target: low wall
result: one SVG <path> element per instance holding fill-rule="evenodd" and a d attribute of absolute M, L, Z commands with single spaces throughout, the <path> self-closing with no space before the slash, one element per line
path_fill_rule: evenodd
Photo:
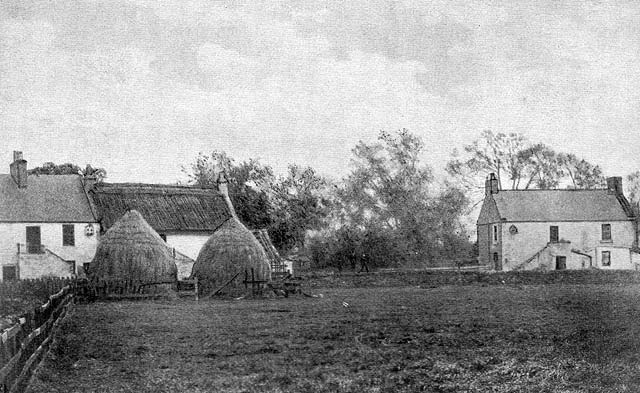
<path fill-rule="evenodd" d="M 411 271 L 377 272 L 358 274 L 353 273 L 333 274 L 320 274 L 308 273 L 302 278 L 304 287 L 372 287 L 419 286 L 470 285 L 476 284 L 493 285 L 513 284 L 528 285 L 559 284 L 616 284 L 635 283 L 640 284 L 640 272 L 624 270 L 618 271 L 590 269 L 586 270 L 570 270 L 541 272 L 535 271 L 492 272 L 474 271 Z"/>

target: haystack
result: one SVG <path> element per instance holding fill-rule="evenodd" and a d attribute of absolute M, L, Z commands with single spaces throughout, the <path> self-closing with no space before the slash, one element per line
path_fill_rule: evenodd
<path fill-rule="evenodd" d="M 253 277 L 255 281 L 261 280 L 266 282 L 271 280 L 271 270 L 268 258 L 262 246 L 249 230 L 235 218 L 230 218 L 216 230 L 201 249 L 192 269 L 192 276 L 198 278 L 204 292 L 214 291 L 230 281 L 235 276 L 236 278 L 224 289 L 223 293 L 236 294 L 246 290 L 243 283 L 246 274 L 248 279 L 251 279 L 251 269 L 253 269 Z"/>
<path fill-rule="evenodd" d="M 90 267 L 90 271 L 92 278 L 104 280 L 117 280 L 147 283 L 170 282 L 176 280 L 177 268 L 170 251 L 163 240 L 145 220 L 139 212 L 131 210 L 119 219 L 102 237 Z"/>

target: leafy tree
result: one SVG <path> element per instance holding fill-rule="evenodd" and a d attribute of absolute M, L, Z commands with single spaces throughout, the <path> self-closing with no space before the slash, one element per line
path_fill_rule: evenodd
<path fill-rule="evenodd" d="M 200 153 L 189 169 L 183 167 L 183 171 L 188 175 L 190 184 L 202 186 L 215 186 L 219 171 L 225 171 L 229 180 L 229 194 L 239 219 L 250 228 L 267 228 L 275 246 L 284 252 L 294 247 L 304 245 L 306 231 L 320 228 L 330 208 L 328 193 L 329 182 L 315 172 L 313 168 L 289 165 L 287 175 L 276 178 L 271 167 L 252 159 L 238 163 L 224 152 L 215 151 L 208 155 Z"/>
<path fill-rule="evenodd" d="M 447 254 L 445 244 L 451 243 L 446 237 L 452 234 L 461 235 L 464 231 L 459 222 L 460 215 L 467 203 L 464 194 L 450 185 L 439 195 L 433 196 L 431 190 L 433 178 L 430 167 L 420 164 L 420 156 L 424 149 L 424 144 L 420 138 L 403 129 L 393 134 L 381 131 L 377 143 L 367 144 L 361 141 L 353 150 L 353 170 L 337 193 L 340 204 L 339 216 L 343 226 L 362 235 L 367 234 L 371 239 L 376 234 L 387 240 L 387 249 L 401 250 L 402 263 L 420 263 L 442 257 L 447 258 L 455 257 L 457 250 L 452 246 Z M 394 252 L 391 258 L 398 258 L 398 253 Z"/>
<path fill-rule="evenodd" d="M 640 213 L 640 169 L 626 176 L 625 189 L 626 187 L 626 195 L 634 210 L 637 217 Z"/>
<path fill-rule="evenodd" d="M 271 190 L 272 198 L 275 209 L 274 226 L 270 232 L 272 239 L 284 249 L 303 246 L 307 230 L 316 230 L 323 227 L 332 207 L 332 203 L 329 192 L 331 183 L 325 178 L 317 174 L 312 167 L 303 167 L 290 163 L 286 176 L 280 177 Z"/>
<path fill-rule="evenodd" d="M 480 138 L 464 147 L 465 155 L 461 156 L 455 149 L 447 166 L 447 171 L 456 178 L 467 190 L 477 190 L 482 188 L 483 180 L 491 171 L 496 174 L 503 186 L 502 178 L 506 176 L 510 189 L 528 189 L 532 187 L 542 189 L 558 188 L 562 186 L 585 189 L 600 187 L 605 183 L 601 168 L 577 157 L 573 154 L 559 153 L 542 143 L 530 144 L 525 137 L 514 133 L 508 134 L 483 131 Z M 476 196 L 482 194 L 476 191 Z"/>
<path fill-rule="evenodd" d="M 182 168 L 183 172 L 187 174 L 190 184 L 201 186 L 215 187 L 219 171 L 225 171 L 229 179 L 229 195 L 238 216 L 241 221 L 251 228 L 267 228 L 273 225 L 272 206 L 269 196 L 270 191 L 275 181 L 275 177 L 271 167 L 264 165 L 257 160 L 253 159 L 236 164 L 235 160 L 222 151 L 214 151 L 209 155 L 199 154 L 189 169 Z"/>
<path fill-rule="evenodd" d="M 73 163 L 56 164 L 52 162 L 47 162 L 42 165 L 28 170 L 28 174 L 33 175 L 61 175 L 78 174 L 87 177 L 91 176 L 96 178 L 99 181 L 103 181 L 107 174 L 106 170 L 103 168 L 94 168 L 88 163 L 84 169 Z"/>

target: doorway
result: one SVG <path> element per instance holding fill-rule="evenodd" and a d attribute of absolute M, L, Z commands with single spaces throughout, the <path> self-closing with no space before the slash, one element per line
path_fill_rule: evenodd
<path fill-rule="evenodd" d="M 566 256 L 556 256 L 556 270 L 565 270 L 566 268 Z"/>
<path fill-rule="evenodd" d="M 501 261 L 497 252 L 494 252 L 493 254 L 493 258 L 494 266 L 495 270 L 500 271 L 502 270 L 502 266 Z"/>

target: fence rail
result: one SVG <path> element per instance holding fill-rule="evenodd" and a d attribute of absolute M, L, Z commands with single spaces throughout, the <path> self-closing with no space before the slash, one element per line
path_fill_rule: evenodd
<path fill-rule="evenodd" d="M 22 392 L 25 388 L 33 370 L 37 365 L 51 342 L 53 333 L 73 303 L 74 284 L 63 287 L 59 292 L 50 296 L 46 303 L 21 316 L 19 322 L 0 333 L 0 392 Z"/>

